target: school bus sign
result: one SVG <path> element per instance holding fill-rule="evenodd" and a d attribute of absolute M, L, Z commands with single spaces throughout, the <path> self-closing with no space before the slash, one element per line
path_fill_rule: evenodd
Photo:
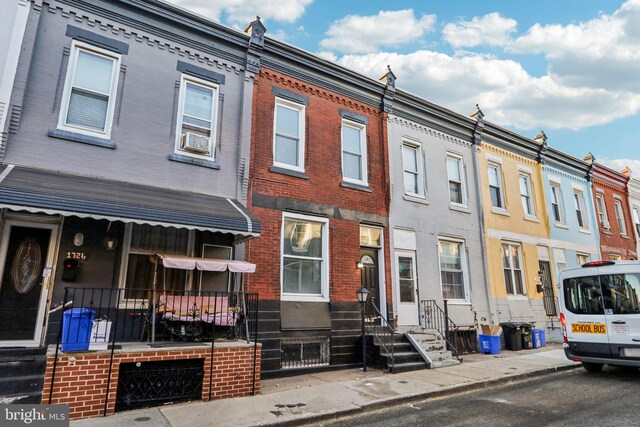
<path fill-rule="evenodd" d="M 571 329 L 572 333 L 593 334 L 606 334 L 606 324 L 586 323 L 571 323 Z"/>

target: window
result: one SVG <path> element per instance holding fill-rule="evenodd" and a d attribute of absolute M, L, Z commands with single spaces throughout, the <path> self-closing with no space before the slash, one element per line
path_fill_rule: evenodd
<path fill-rule="evenodd" d="M 563 270 L 567 268 L 567 264 L 564 249 L 556 248 L 553 249 L 554 258 L 556 266 L 556 277 L 558 277 L 559 273 Z"/>
<path fill-rule="evenodd" d="M 489 185 L 491 202 L 493 207 L 500 208 L 505 208 L 503 197 L 502 183 L 501 170 L 499 165 L 489 164 L 488 169 Z"/>
<path fill-rule="evenodd" d="M 614 253 L 610 253 L 609 255 L 609 259 L 613 261 L 618 261 L 622 260 L 622 256 L 619 254 Z"/>
<path fill-rule="evenodd" d="M 447 166 L 448 179 L 450 198 L 451 204 L 466 205 L 466 201 L 464 195 L 464 187 L 462 161 L 461 157 L 450 155 L 448 155 L 446 160 Z"/>
<path fill-rule="evenodd" d="M 181 81 L 177 130 L 176 153 L 185 154 L 197 157 L 213 158 L 215 150 L 217 106 L 218 92 L 218 87 L 203 80 L 183 75 Z"/>
<path fill-rule="evenodd" d="M 115 105 L 115 100 L 120 62 L 120 56 L 116 54 L 86 44 L 73 41 L 60 112 L 58 127 L 65 130 L 109 139 Z"/>
<path fill-rule="evenodd" d="M 622 205 L 621 200 L 615 198 L 614 203 L 614 209 L 616 217 L 620 232 L 621 235 L 627 235 L 626 223 L 625 219 Z"/>
<path fill-rule="evenodd" d="M 404 142 L 402 146 L 403 174 L 404 178 L 405 194 L 418 197 L 425 197 L 424 179 L 424 175 L 422 163 L 422 157 L 421 148 L 419 144 Z"/>
<path fill-rule="evenodd" d="M 303 172 L 304 168 L 305 134 L 305 106 L 278 98 L 276 98 L 274 126 L 274 165 Z"/>
<path fill-rule="evenodd" d="M 577 265 L 580 266 L 588 262 L 589 262 L 590 258 L 589 254 L 587 254 L 577 253 L 576 256 Z"/>
<path fill-rule="evenodd" d="M 633 207 L 633 219 L 635 226 L 636 232 L 636 236 L 639 240 L 640 238 L 640 213 L 638 207 Z"/>
<path fill-rule="evenodd" d="M 360 238 L 360 246 L 363 246 L 379 248 L 382 247 L 382 229 L 377 227 L 373 227 L 364 225 L 361 225 L 359 234 Z"/>
<path fill-rule="evenodd" d="M 559 184 L 552 183 L 550 187 L 551 191 L 550 196 L 551 194 L 551 200 L 552 212 L 553 218 L 556 223 L 564 223 L 564 214 L 562 206 L 562 199 L 561 192 Z"/>
<path fill-rule="evenodd" d="M 530 179 L 530 175 L 523 174 L 519 174 L 519 186 L 521 195 L 521 199 L 523 210 L 525 215 L 534 216 L 535 214 L 532 197 L 532 193 Z"/>
<path fill-rule="evenodd" d="M 602 302 L 602 293 L 599 281 L 599 276 L 587 276 L 585 277 L 578 277 L 564 280 L 563 284 L 563 288 L 565 299 L 566 308 L 572 313 L 588 315 L 604 315 L 604 308 Z"/>
<path fill-rule="evenodd" d="M 416 299 L 416 287 L 415 256 L 414 254 L 398 254 L 397 257 L 398 279 L 400 298 L 400 302 L 407 303 L 413 303 Z"/>
<path fill-rule="evenodd" d="M 522 267 L 521 248 L 519 245 L 511 243 L 502 243 L 502 249 L 503 267 L 505 280 L 505 284 L 507 293 L 518 295 L 525 294 L 525 289 L 523 285 L 523 276 Z"/>
<path fill-rule="evenodd" d="M 465 274 L 465 265 L 463 256 L 464 252 L 464 246 L 462 242 L 440 240 L 438 244 L 443 299 L 455 299 L 462 300 L 466 299 Z"/>
<path fill-rule="evenodd" d="M 627 274 L 606 275 L 600 276 L 600 282 L 602 289 L 605 309 L 612 309 L 614 315 L 636 314 L 640 314 L 640 275 L 629 273 Z"/>
<path fill-rule="evenodd" d="M 342 158 L 343 178 L 345 181 L 364 185 L 368 185 L 367 176 L 366 130 L 366 126 L 345 120 L 342 121 Z"/>
<path fill-rule="evenodd" d="M 577 220 L 580 228 L 587 231 L 588 227 L 585 215 L 585 208 L 584 197 L 582 191 L 578 190 L 574 190 L 574 204 Z"/>
<path fill-rule="evenodd" d="M 325 219 L 285 213 L 283 218 L 282 235 L 282 287 L 283 299 L 295 299 L 328 300 L 328 220 Z"/>
<path fill-rule="evenodd" d="M 608 217 L 605 203 L 603 194 L 598 193 L 596 196 L 596 204 L 598 217 L 600 224 L 603 229 L 610 230 L 610 224 L 608 220 Z"/>

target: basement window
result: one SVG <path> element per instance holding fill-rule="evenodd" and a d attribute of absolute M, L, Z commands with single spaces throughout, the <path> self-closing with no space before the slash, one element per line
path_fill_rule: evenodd
<path fill-rule="evenodd" d="M 296 337 L 294 338 L 283 338 L 281 342 L 281 369 L 289 369 L 328 366 L 330 363 L 330 341 L 329 337 Z"/>

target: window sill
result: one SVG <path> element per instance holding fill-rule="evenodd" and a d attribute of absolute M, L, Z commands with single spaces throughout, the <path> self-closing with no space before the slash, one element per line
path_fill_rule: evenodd
<path fill-rule="evenodd" d="M 611 235 L 612 237 L 613 233 L 608 229 L 602 229 L 601 233 L 602 232 L 604 234 Z"/>
<path fill-rule="evenodd" d="M 621 234 L 621 238 L 625 239 L 630 240 L 630 237 L 626 234 Z"/>
<path fill-rule="evenodd" d="M 508 300 L 516 300 L 525 301 L 529 301 L 529 299 L 527 295 L 517 294 L 519 295 L 508 294 L 507 297 Z"/>
<path fill-rule="evenodd" d="M 470 302 L 466 300 L 453 300 L 449 299 L 448 301 L 447 299 L 447 305 L 469 306 L 471 306 L 471 302 Z"/>
<path fill-rule="evenodd" d="M 404 194 L 402 198 L 407 201 L 426 205 L 429 205 L 429 203 L 425 198 L 418 196 L 413 196 L 408 194 Z"/>
<path fill-rule="evenodd" d="M 168 160 L 177 162 L 184 163 L 207 168 L 219 170 L 221 166 L 213 161 L 196 158 L 186 155 L 172 153 L 167 156 Z"/>
<path fill-rule="evenodd" d="M 492 206 L 491 212 L 495 214 L 496 214 L 509 217 L 510 216 L 511 216 L 509 212 L 506 209 L 502 208 L 494 207 Z"/>
<path fill-rule="evenodd" d="M 459 205 L 450 204 L 450 210 L 452 210 L 464 213 L 471 214 L 471 212 L 469 208 L 465 206 Z"/>
<path fill-rule="evenodd" d="M 587 234 L 591 234 L 591 231 L 587 229 L 581 228 L 578 230 L 582 233 Z"/>
<path fill-rule="evenodd" d="M 537 223 L 540 223 L 540 219 L 535 216 L 530 215 L 526 214 L 524 216 L 524 220 Z"/>
<path fill-rule="evenodd" d="M 269 168 L 269 172 L 281 174 L 294 177 L 308 180 L 309 178 L 308 174 L 302 172 L 291 170 L 289 169 L 276 166 L 273 166 Z"/>
<path fill-rule="evenodd" d="M 341 187 L 367 192 L 372 193 L 372 191 L 368 186 L 360 184 L 357 184 L 345 181 L 341 181 L 340 184 Z"/>
<path fill-rule="evenodd" d="M 303 295 L 285 294 L 281 294 L 281 301 L 307 302 L 330 302 L 329 298 L 326 298 L 322 296 L 307 296 Z"/>
<path fill-rule="evenodd" d="M 49 137 L 71 141 L 104 148 L 112 149 L 116 149 L 116 144 L 111 141 L 111 140 L 99 137 L 86 135 L 65 130 L 55 129 L 48 132 Z"/>
<path fill-rule="evenodd" d="M 559 228 L 566 229 L 568 230 L 569 228 L 566 224 L 557 222 L 554 223 L 555 227 Z"/>

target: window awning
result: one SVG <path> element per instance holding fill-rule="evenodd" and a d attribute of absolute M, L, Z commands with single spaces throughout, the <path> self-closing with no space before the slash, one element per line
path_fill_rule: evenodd
<path fill-rule="evenodd" d="M 248 262 L 236 260 L 211 259 L 182 256 L 176 255 L 156 254 L 151 256 L 155 263 L 158 259 L 164 267 L 169 268 L 187 270 L 194 270 L 222 272 L 228 270 L 235 273 L 254 273 L 256 269 L 256 265 Z"/>
<path fill-rule="evenodd" d="M 233 199 L 198 193 L 162 188 L 98 178 L 67 174 L 53 171 L 10 165 L 0 165 L 0 207 L 12 210 L 115 221 L 208 231 L 234 234 L 245 238 L 259 236 L 260 224 L 242 204 Z"/>

